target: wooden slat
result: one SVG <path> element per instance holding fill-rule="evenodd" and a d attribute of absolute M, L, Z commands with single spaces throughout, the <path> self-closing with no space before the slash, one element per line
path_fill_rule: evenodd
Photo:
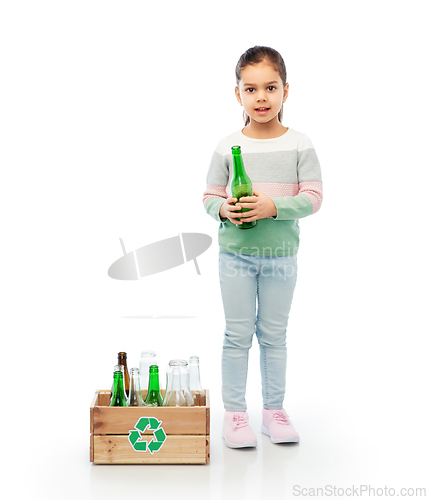
<path fill-rule="evenodd" d="M 100 391 L 99 392 L 98 405 L 96 406 L 109 406 L 111 399 L 111 390 L 102 390 Z"/>
<path fill-rule="evenodd" d="M 90 462 L 93 462 L 94 460 L 94 438 L 93 434 L 91 434 L 90 439 Z"/>
<path fill-rule="evenodd" d="M 173 464 L 177 463 L 186 464 L 206 463 L 207 459 L 206 451 L 207 449 L 207 440 L 206 436 L 168 436 L 164 444 L 161 449 L 152 455 L 148 452 L 135 452 L 129 442 L 127 436 L 98 436 L 93 436 L 94 442 L 94 463 L 99 464 L 135 464 L 154 463 Z"/>
<path fill-rule="evenodd" d="M 168 436 L 176 434 L 181 435 L 185 434 L 202 435 L 210 434 L 207 428 L 207 407 L 101 407 L 93 407 L 93 428 L 92 432 L 97 435 L 104 434 L 129 434 L 129 430 L 133 429 L 140 417 L 154 417 L 162 421 L 162 427 Z"/>
<path fill-rule="evenodd" d="M 99 391 L 96 391 L 91 404 L 90 411 L 90 432 L 91 434 L 94 432 L 93 428 L 93 411 L 94 407 L 98 404 L 98 399 Z"/>
<path fill-rule="evenodd" d="M 209 390 L 205 390 L 206 396 L 206 434 L 209 435 L 210 435 L 210 399 Z"/>
<path fill-rule="evenodd" d="M 97 390 L 95 393 L 91 403 L 91 407 L 97 406 L 98 404 L 98 400 L 99 392 L 101 391 Z"/>
<path fill-rule="evenodd" d="M 93 399 L 91 406 L 109 406 L 110 401 L 111 397 L 111 390 L 97 390 Z M 205 389 L 206 396 L 202 406 L 210 407 L 209 390 Z M 147 390 L 141 392 L 144 400 L 147 394 Z M 161 390 L 162 396 L 164 396 L 164 390 Z M 107 401 L 108 398 L 108 403 Z"/>
<path fill-rule="evenodd" d="M 209 463 L 210 461 L 210 435 L 206 436 L 206 462 Z"/>

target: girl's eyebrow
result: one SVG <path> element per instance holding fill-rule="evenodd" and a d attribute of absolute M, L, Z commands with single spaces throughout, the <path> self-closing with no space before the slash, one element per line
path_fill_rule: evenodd
<path fill-rule="evenodd" d="M 253 87 L 257 85 L 255 84 L 249 83 L 245 83 L 244 86 L 245 87 Z M 276 81 L 272 81 L 265 84 L 265 85 L 269 86 L 270 85 L 279 83 Z"/>

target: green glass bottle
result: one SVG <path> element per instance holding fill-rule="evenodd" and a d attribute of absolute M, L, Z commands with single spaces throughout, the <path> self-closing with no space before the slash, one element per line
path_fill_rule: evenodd
<path fill-rule="evenodd" d="M 241 197 L 253 196 L 252 183 L 245 170 L 242 158 L 240 145 L 231 147 L 233 162 L 233 173 L 230 185 L 232 196 L 240 200 Z M 249 222 L 244 222 L 240 225 L 235 226 L 241 229 L 249 229 L 256 226 L 257 221 L 253 221 Z M 251 210 L 247 208 L 242 208 L 238 213 L 247 212 Z M 236 219 L 244 221 L 244 217 L 243 219 Z"/>
<path fill-rule="evenodd" d="M 110 403 L 110 406 L 128 406 L 126 397 L 124 389 L 123 376 L 123 370 L 121 365 L 116 365 L 114 369 L 114 379 L 112 395 Z"/>
<path fill-rule="evenodd" d="M 163 400 L 160 392 L 159 381 L 159 370 L 157 365 L 151 365 L 149 369 L 149 378 L 148 391 L 147 396 L 145 400 L 145 404 L 151 406 L 162 406 Z"/>

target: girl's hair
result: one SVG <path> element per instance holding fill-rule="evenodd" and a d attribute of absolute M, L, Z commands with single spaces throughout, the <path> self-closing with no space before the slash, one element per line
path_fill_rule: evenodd
<path fill-rule="evenodd" d="M 286 85 L 287 75 L 286 67 L 283 59 L 279 52 L 272 48 L 264 46 L 254 46 L 241 55 L 235 69 L 236 82 L 238 86 L 241 79 L 241 72 L 247 65 L 254 65 L 264 61 L 268 61 L 280 75 L 284 86 Z M 244 122 L 246 127 L 249 124 L 250 120 L 249 116 L 243 111 Z M 282 122 L 283 112 L 283 106 L 278 115 L 279 122 Z"/>

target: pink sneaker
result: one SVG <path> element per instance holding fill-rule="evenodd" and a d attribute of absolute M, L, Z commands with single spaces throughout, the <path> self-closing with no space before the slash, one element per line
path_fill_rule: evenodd
<path fill-rule="evenodd" d="M 271 441 L 274 443 L 299 442 L 299 436 L 289 419 L 288 415 L 284 409 L 277 410 L 263 409 L 262 416 L 263 416 L 262 423 L 262 432 L 271 437 Z"/>
<path fill-rule="evenodd" d="M 227 446 L 231 448 L 253 447 L 257 447 L 257 439 L 248 422 L 249 417 L 246 411 L 240 411 L 236 412 L 232 411 L 225 411 L 223 430 L 223 437 Z"/>

